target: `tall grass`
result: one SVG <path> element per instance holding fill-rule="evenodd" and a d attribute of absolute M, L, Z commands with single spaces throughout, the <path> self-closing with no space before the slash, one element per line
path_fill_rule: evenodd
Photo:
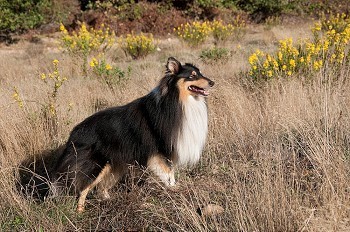
<path fill-rule="evenodd" d="M 61 75 L 69 77 L 57 100 L 57 143 L 53 143 L 50 133 L 50 126 L 41 110 L 40 102 L 45 102 L 49 88 L 40 80 L 40 74 L 51 66 L 52 54 L 29 57 L 19 53 L 6 57 L 0 56 L 2 75 L 0 83 L 0 231 L 68 231 L 97 230 L 216 231 L 337 231 L 349 229 L 350 206 L 349 183 L 350 97 L 349 67 L 345 67 L 337 73 L 326 68 L 316 74 L 310 83 L 303 83 L 301 75 L 287 80 L 281 79 L 272 80 L 259 86 L 243 78 L 241 72 L 247 65 L 248 53 L 234 54 L 227 63 L 214 65 L 198 63 L 193 57 L 193 53 L 200 55 L 199 49 L 187 54 L 179 41 L 170 46 L 167 40 L 167 47 L 143 60 L 135 60 L 117 64 L 122 68 L 132 66 L 131 78 L 125 86 L 117 91 L 111 91 L 102 83 L 93 79 L 81 78 L 70 57 L 63 54 L 55 54 L 55 58 L 60 59 Z M 162 75 L 165 59 L 170 53 L 183 61 L 196 63 L 207 76 L 215 80 L 217 84 L 208 100 L 210 125 L 207 146 L 200 163 L 192 170 L 183 170 L 177 174 L 178 189 L 166 189 L 152 176 L 142 175 L 146 182 L 140 181 L 140 175 L 134 174 L 132 166 L 128 178 L 113 189 L 112 199 L 108 201 L 99 201 L 92 195 L 88 201 L 86 212 L 81 215 L 75 213 L 75 196 L 62 195 L 39 202 L 32 198 L 21 195 L 16 188 L 18 180 L 18 166 L 24 159 L 41 163 L 40 155 L 33 159 L 35 154 L 54 149 L 65 141 L 74 125 L 98 109 L 108 106 L 124 104 L 150 91 Z M 220 205 L 225 209 L 224 213 L 208 217 L 198 215 L 197 209 L 210 203 Z M 14 85 L 24 101 L 23 109 L 19 107 L 12 97 Z M 67 111 L 68 103 L 72 104 L 71 110 Z"/>

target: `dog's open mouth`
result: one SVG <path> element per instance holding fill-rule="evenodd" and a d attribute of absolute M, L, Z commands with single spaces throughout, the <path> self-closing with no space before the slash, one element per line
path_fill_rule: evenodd
<path fill-rule="evenodd" d="M 209 90 L 201 88 L 197 86 L 192 85 L 188 87 L 189 90 L 193 92 L 204 96 L 208 96 L 209 94 Z"/>

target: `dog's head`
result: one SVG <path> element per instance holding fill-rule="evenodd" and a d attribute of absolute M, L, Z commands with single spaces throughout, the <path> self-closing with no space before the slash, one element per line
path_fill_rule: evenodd
<path fill-rule="evenodd" d="M 166 68 L 166 72 L 167 86 L 163 85 L 164 89 L 161 91 L 164 93 L 168 91 L 168 88 L 173 88 L 169 86 L 170 83 L 174 84 L 178 88 L 180 97 L 182 100 L 186 100 L 190 96 L 197 98 L 201 97 L 205 97 L 209 95 L 209 89 L 214 86 L 214 82 L 208 78 L 202 75 L 199 69 L 195 66 L 187 63 L 183 65 L 173 57 L 169 57 L 167 63 Z"/>

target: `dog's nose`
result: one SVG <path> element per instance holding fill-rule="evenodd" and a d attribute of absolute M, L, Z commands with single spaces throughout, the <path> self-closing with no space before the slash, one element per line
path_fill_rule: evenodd
<path fill-rule="evenodd" d="M 213 81 L 209 81 L 209 86 L 212 87 L 214 86 L 215 82 Z"/>

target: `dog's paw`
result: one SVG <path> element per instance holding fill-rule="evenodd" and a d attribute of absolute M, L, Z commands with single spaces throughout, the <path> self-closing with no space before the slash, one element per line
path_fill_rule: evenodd
<path fill-rule="evenodd" d="M 111 197 L 108 191 L 109 190 L 101 190 L 103 191 L 98 191 L 98 197 L 102 200 L 109 200 Z"/>
<path fill-rule="evenodd" d="M 170 176 L 168 180 L 167 184 L 169 187 L 173 187 L 176 186 L 176 182 L 174 176 Z"/>
<path fill-rule="evenodd" d="M 77 209 L 76 210 L 78 214 L 79 212 L 79 214 L 83 213 L 85 209 L 84 210 L 84 205 L 78 204 Z"/>

